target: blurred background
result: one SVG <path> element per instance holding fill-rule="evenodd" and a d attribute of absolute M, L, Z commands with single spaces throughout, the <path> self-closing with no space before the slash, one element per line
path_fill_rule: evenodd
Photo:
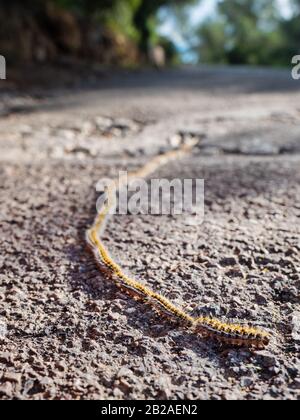
<path fill-rule="evenodd" d="M 110 66 L 133 68 L 150 64 L 159 67 L 166 65 L 209 63 L 207 64 L 256 65 L 286 67 L 290 65 L 291 57 L 300 51 L 300 0 L 47 0 L 0 0 L 0 54 L 4 55 L 12 67 L 20 63 L 59 64 L 75 66 L 85 64 L 103 67 Z"/>

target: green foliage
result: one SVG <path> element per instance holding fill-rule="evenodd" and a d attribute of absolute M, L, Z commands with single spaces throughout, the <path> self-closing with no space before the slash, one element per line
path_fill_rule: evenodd
<path fill-rule="evenodd" d="M 220 20 L 212 21 L 214 20 L 210 20 L 201 26 L 199 33 L 201 41 L 200 54 L 200 60 L 206 63 L 210 63 L 227 64 L 230 62 L 225 50 L 226 48 L 226 28 L 224 23 Z"/>
<path fill-rule="evenodd" d="M 122 1 L 115 1 L 113 6 L 106 10 L 102 10 L 100 16 L 98 12 L 98 17 L 105 25 L 107 27 L 116 33 L 120 33 L 133 40 L 138 42 L 138 32 L 133 23 L 134 15 L 136 9 L 138 5 L 140 0 L 127 0 L 126 2 Z"/>
<path fill-rule="evenodd" d="M 139 33 L 139 42 L 141 50 L 145 53 L 147 52 L 153 33 L 156 28 L 154 23 L 154 19 L 155 15 L 160 8 L 164 6 L 169 6 L 176 7 L 194 3 L 196 0 L 140 0 L 134 16 L 134 23 Z"/>
<path fill-rule="evenodd" d="M 178 56 L 174 45 L 171 40 L 161 38 L 158 34 L 158 30 L 159 23 L 157 17 L 157 13 L 160 8 L 165 6 L 169 7 L 176 8 L 202 1 L 203 0 L 46 0 L 0 0 L 0 9 L 13 9 L 15 16 L 21 11 L 21 15 L 34 14 L 37 20 L 42 22 L 47 13 L 45 13 L 46 6 L 51 4 L 70 11 L 80 18 L 87 26 L 89 21 L 98 22 L 102 28 L 106 28 L 113 34 L 122 35 L 135 43 L 146 59 L 150 47 L 156 44 L 160 44 L 165 47 L 167 56 L 173 63 L 177 60 Z M 54 36 L 53 32 L 48 36 Z"/>
<path fill-rule="evenodd" d="M 198 34 L 201 40 L 201 44 L 199 52 L 200 60 L 209 63 L 243 64 L 256 65 L 281 64 L 282 60 L 278 53 L 283 45 L 283 39 L 281 29 L 281 19 L 273 1 L 267 0 L 224 0 L 218 4 L 218 13 L 215 19 L 202 25 Z"/>
<path fill-rule="evenodd" d="M 284 66 L 289 66 L 292 56 L 299 53 L 300 47 L 299 41 L 300 37 L 300 0 L 293 0 L 294 14 L 288 21 L 282 18 L 275 6 L 275 2 L 268 0 L 224 0 L 219 2 L 216 17 L 202 24 L 197 34 L 200 41 L 200 46 L 197 50 L 199 54 L 199 61 L 208 63 L 229 64 L 267 65 Z"/>
<path fill-rule="evenodd" d="M 202 0 L 53 0 L 59 5 L 66 8 L 71 9 L 79 13 L 89 16 L 93 16 L 98 18 L 116 32 L 120 32 L 133 39 L 137 42 L 142 52 L 146 54 L 151 43 L 157 40 L 156 31 L 157 33 L 157 20 L 155 19 L 157 11 L 164 6 L 180 7 L 181 6 L 194 3 Z M 168 45 L 169 54 L 172 48 L 166 40 L 161 40 Z"/>
<path fill-rule="evenodd" d="M 283 45 L 280 51 L 282 58 L 285 62 L 290 62 L 292 56 L 300 53 L 300 0 L 293 0 L 292 4 L 294 7 L 294 13 L 292 17 L 288 20 L 284 20 L 281 24 L 281 28 L 283 39 Z"/>

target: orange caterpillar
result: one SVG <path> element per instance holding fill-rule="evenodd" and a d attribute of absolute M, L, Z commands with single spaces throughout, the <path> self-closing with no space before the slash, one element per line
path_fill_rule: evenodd
<path fill-rule="evenodd" d="M 174 305 L 166 298 L 126 275 L 118 264 L 112 258 L 102 242 L 99 235 L 103 232 L 110 208 L 114 205 L 112 198 L 112 190 L 105 192 L 109 198 L 103 205 L 98 215 L 92 228 L 88 231 L 86 236 L 87 242 L 94 254 L 97 263 L 101 269 L 105 269 L 109 277 L 113 278 L 116 283 L 123 291 L 127 293 L 135 299 L 139 299 L 149 304 L 157 311 L 165 316 L 169 319 L 184 326 L 194 333 L 204 337 L 208 337 L 220 342 L 235 346 L 240 346 L 251 347 L 260 349 L 264 348 L 269 344 L 270 338 L 269 334 L 259 329 L 246 326 L 237 325 L 223 322 L 216 319 L 205 317 L 194 318 L 179 308 Z M 159 156 L 145 166 L 140 170 L 130 175 L 129 179 L 138 177 L 145 177 L 156 170 L 160 166 L 174 159 L 182 156 L 193 148 L 194 143 L 183 145 L 179 150 L 170 152 Z M 116 188 L 116 183 L 112 183 L 111 189 Z"/>

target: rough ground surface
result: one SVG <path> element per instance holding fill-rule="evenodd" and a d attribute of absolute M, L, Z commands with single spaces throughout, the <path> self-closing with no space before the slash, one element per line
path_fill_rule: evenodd
<path fill-rule="evenodd" d="M 166 399 L 271 399 L 300 399 L 300 272 L 300 171 L 300 83 L 291 81 L 289 73 L 260 70 L 203 69 L 160 73 L 140 73 L 107 78 L 92 89 L 52 92 L 48 95 L 18 96 L 2 93 L 0 151 L 1 226 L 0 249 L 0 398 L 37 399 L 105 398 L 114 399 L 143 398 Z M 154 177 L 204 178 L 206 183 L 205 223 L 195 227 L 187 215 L 173 217 L 125 216 L 114 217 L 104 235 L 113 254 L 127 270 L 195 315 L 205 313 L 262 326 L 272 333 L 272 344 L 264 352 L 218 346 L 168 325 L 144 305 L 124 296 L 115 286 L 102 278 L 85 246 L 84 235 L 95 214 L 95 181 L 104 176 L 115 177 L 120 169 L 137 168 L 161 151 L 169 149 L 178 137 L 199 136 L 199 146 L 191 156 L 161 168 Z"/>

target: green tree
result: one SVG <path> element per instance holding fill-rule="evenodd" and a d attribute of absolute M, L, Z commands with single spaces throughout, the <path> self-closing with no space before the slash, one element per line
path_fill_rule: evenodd
<path fill-rule="evenodd" d="M 50 41 L 55 38 L 57 26 L 49 25 L 48 18 L 49 10 L 57 10 L 46 6 L 58 5 L 58 14 L 61 7 L 75 14 L 78 22 L 86 28 L 87 27 L 99 24 L 104 33 L 108 29 L 107 33 L 122 35 L 130 41 L 137 44 L 144 57 L 147 57 L 148 50 L 151 43 L 159 43 L 165 47 L 167 55 L 172 61 L 176 55 L 176 49 L 172 41 L 159 36 L 158 31 L 159 22 L 157 17 L 159 9 L 163 7 L 171 7 L 175 9 L 201 1 L 202 0 L 46 0 L 0 0 L 0 12 L 3 10 L 10 22 L 9 16 L 23 16 L 27 22 L 27 17 L 43 27 Z M 12 31 L 5 31 L 11 33 L 11 37 L 15 37 L 14 30 L 12 27 Z M 5 30 L 0 27 L 0 33 Z"/>
<path fill-rule="evenodd" d="M 151 37 L 153 31 L 155 26 L 154 19 L 157 12 L 161 7 L 168 6 L 182 6 L 192 4 L 197 0 L 139 0 L 139 4 L 135 11 L 134 18 L 134 23 L 139 33 L 139 43 L 141 50 L 145 53 L 147 53 Z"/>
<path fill-rule="evenodd" d="M 140 48 L 145 54 L 147 52 L 152 34 L 156 32 L 156 22 L 155 17 L 158 10 L 164 6 L 170 6 L 179 7 L 185 5 L 194 3 L 202 0 L 119 0 L 53 0 L 58 4 L 69 9 L 72 9 L 90 16 L 94 15 L 107 16 L 107 11 L 114 15 L 115 20 L 121 22 L 127 19 L 128 26 L 128 16 L 132 17 L 132 25 L 136 28 Z M 30 2 L 38 2 L 38 0 L 23 0 Z M 12 0 L 18 2 L 19 0 Z"/>
<path fill-rule="evenodd" d="M 255 65 L 280 64 L 281 60 L 278 56 L 278 51 L 282 44 L 282 34 L 280 28 L 280 15 L 273 2 L 269 0 L 224 0 L 219 2 L 217 16 L 213 19 L 201 25 L 198 35 L 200 39 L 199 57 L 201 61 L 209 63 L 246 64 Z"/>
<path fill-rule="evenodd" d="M 293 0 L 291 4 L 292 5 L 293 15 L 288 19 L 283 19 L 281 23 L 281 28 L 283 39 L 283 45 L 279 53 L 285 63 L 290 63 L 291 57 L 292 57 L 300 52 L 300 0 Z"/>

